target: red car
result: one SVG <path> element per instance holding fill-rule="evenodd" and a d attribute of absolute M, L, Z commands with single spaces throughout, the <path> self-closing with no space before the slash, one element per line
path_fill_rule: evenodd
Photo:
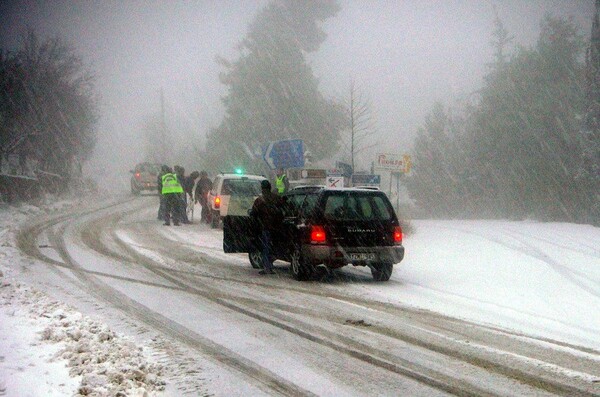
<path fill-rule="evenodd" d="M 157 178 L 160 172 L 161 166 L 160 164 L 156 164 L 145 162 L 136 165 L 134 169 L 129 171 L 133 174 L 131 178 L 131 194 L 138 195 L 142 191 L 149 191 L 155 193 L 157 192 L 158 182 Z"/>

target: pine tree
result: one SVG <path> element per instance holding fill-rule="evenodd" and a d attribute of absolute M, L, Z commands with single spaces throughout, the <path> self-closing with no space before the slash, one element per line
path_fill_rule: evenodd
<path fill-rule="evenodd" d="M 583 185 L 586 195 L 583 206 L 587 208 L 585 219 L 600 226 L 600 0 L 596 0 L 592 28 L 590 45 L 587 50 L 586 63 L 586 94 L 587 107 L 584 119 L 584 124 L 581 133 L 583 151 L 582 156 L 582 163 L 576 180 Z"/>
<path fill-rule="evenodd" d="M 580 60 L 585 46 L 576 26 L 570 20 L 547 17 L 542 21 L 539 41 L 534 48 L 522 48 L 510 57 L 506 56 L 505 47 L 511 37 L 497 20 L 494 34 L 495 57 L 476 102 L 463 118 L 449 121 L 436 108 L 427 119 L 414 147 L 414 174 L 409 184 L 411 195 L 425 211 L 437 216 L 454 216 L 458 214 L 483 217 L 574 221 L 578 219 L 584 189 L 572 178 L 578 168 L 580 148 L 580 115 L 585 112 L 584 65 Z"/>
<path fill-rule="evenodd" d="M 97 106 L 93 75 L 85 68 L 82 60 L 71 46 L 59 37 L 40 39 L 34 31 L 30 30 L 23 37 L 22 46 L 16 51 L 0 57 L 0 149 L 6 152 L 15 152 L 26 151 L 26 155 L 37 159 L 41 170 L 55 172 L 68 177 L 75 162 L 88 159 L 94 147 L 96 138 Z"/>
<path fill-rule="evenodd" d="M 573 220 L 577 218 L 579 189 L 573 182 L 573 174 L 577 168 L 579 144 L 577 114 L 581 114 L 583 103 L 582 85 L 583 69 L 580 58 L 583 42 L 576 28 L 571 21 L 547 17 L 543 20 L 540 37 L 536 47 L 529 49 L 521 49 L 501 69 L 497 69 L 489 75 L 485 86 L 480 90 L 481 98 L 474 115 L 474 124 L 471 130 L 473 157 L 477 180 L 485 186 L 483 202 L 490 208 L 497 209 L 500 216 L 514 218 L 533 217 L 539 219 Z"/>
<path fill-rule="evenodd" d="M 319 25 L 322 21 L 335 15 L 340 9 L 334 0 L 303 1 L 285 0 L 274 0 L 259 13 L 251 25 L 247 36 L 240 45 L 240 58 L 234 62 L 218 59 L 225 70 L 221 75 L 221 82 L 228 87 L 228 93 L 223 99 L 226 111 L 225 117 L 219 127 L 211 131 L 208 136 L 206 157 L 210 168 L 222 170 L 240 166 L 255 170 L 263 165 L 260 155 L 261 148 L 271 141 L 286 139 L 303 139 L 315 158 L 320 159 L 334 151 L 338 143 L 345 116 L 343 107 L 323 97 L 318 88 L 318 82 L 305 58 L 307 53 L 316 51 L 326 36 Z"/>
<path fill-rule="evenodd" d="M 412 197 L 422 211 L 433 217 L 454 217 L 464 212 L 465 202 L 465 197 L 458 182 L 458 176 L 464 170 L 460 163 L 460 150 L 456 144 L 459 140 L 455 128 L 454 122 L 449 112 L 445 110 L 441 103 L 435 103 L 432 110 L 426 117 L 423 127 L 419 129 L 417 137 L 415 141 L 412 174 L 406 181 L 407 186 Z"/>

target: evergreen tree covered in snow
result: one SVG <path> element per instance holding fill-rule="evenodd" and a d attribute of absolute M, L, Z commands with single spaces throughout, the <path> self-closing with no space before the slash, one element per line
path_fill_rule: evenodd
<path fill-rule="evenodd" d="M 344 108 L 323 97 L 318 88 L 318 82 L 305 59 L 306 54 L 317 50 L 326 37 L 319 24 L 336 14 L 340 8 L 334 0 L 314 0 L 308 1 L 274 0 L 259 13 L 251 25 L 247 36 L 240 45 L 240 58 L 234 62 L 218 59 L 225 70 L 221 75 L 221 80 L 229 89 L 223 100 L 226 112 L 224 119 L 218 127 L 210 131 L 207 141 L 206 155 L 207 165 L 214 170 L 227 170 L 240 166 L 256 170 L 264 164 L 260 156 L 262 147 L 272 141 L 287 139 L 304 139 L 315 159 L 320 159 L 335 150 L 344 121 Z"/>
<path fill-rule="evenodd" d="M 491 188 L 483 191 L 484 201 L 498 209 L 501 216 L 532 217 L 540 219 L 571 219 L 575 216 L 579 195 L 577 186 L 573 183 L 573 174 L 578 162 L 577 116 L 583 107 L 581 86 L 582 70 L 579 60 L 583 47 L 583 43 L 574 26 L 568 21 L 548 17 L 543 21 L 541 33 L 536 47 L 532 49 L 522 49 L 501 69 L 493 70 L 481 92 L 481 100 L 474 115 L 474 123 L 471 131 L 475 158 L 481 183 L 491 184 Z"/>
<path fill-rule="evenodd" d="M 0 57 L 0 149 L 4 154 L 19 153 L 39 160 L 41 170 L 56 172 L 68 177 L 74 161 L 85 160 L 91 155 L 95 143 L 96 135 L 97 108 L 93 84 L 93 77 L 83 66 L 82 62 L 73 49 L 58 37 L 41 40 L 32 30 L 24 36 L 21 48 L 13 52 L 3 52 Z"/>
<path fill-rule="evenodd" d="M 592 222 L 600 226 L 600 0 L 595 1 L 595 13 L 593 20 L 590 44 L 587 51 L 586 64 L 586 97 L 587 107 L 584 118 L 584 124 L 581 132 L 582 146 L 583 146 L 581 167 L 577 176 L 578 182 L 582 184 L 585 190 L 587 199 L 583 206 L 590 210 L 582 215 Z"/>
<path fill-rule="evenodd" d="M 413 197 L 419 203 L 436 202 L 430 214 L 440 217 L 456 215 L 521 219 L 528 218 L 562 220 L 578 220 L 584 191 L 575 178 L 580 162 L 580 116 L 585 109 L 584 66 L 581 61 L 584 47 L 583 39 L 571 20 L 548 17 L 542 21 L 540 37 L 535 47 L 521 48 L 508 57 L 505 49 L 511 38 L 497 19 L 494 34 L 495 58 L 480 90 L 476 102 L 466 113 L 461 126 L 453 128 L 458 132 L 438 139 L 436 161 L 423 161 L 431 152 L 431 145 L 424 145 L 423 137 L 419 136 L 415 145 L 414 175 L 411 179 L 409 188 Z M 444 206 L 440 204 L 440 200 L 453 200 Z"/>
<path fill-rule="evenodd" d="M 435 103 L 431 112 L 426 117 L 423 127 L 419 129 L 414 146 L 413 170 L 411 175 L 406 181 L 407 186 L 419 207 L 427 210 L 430 215 L 436 217 L 455 217 L 465 215 L 470 200 L 464 200 L 469 193 L 467 184 L 462 180 L 468 177 L 468 167 L 461 147 L 462 141 L 462 132 L 458 130 L 462 122 L 461 118 L 453 117 L 450 111 L 445 109 L 441 103 Z"/>

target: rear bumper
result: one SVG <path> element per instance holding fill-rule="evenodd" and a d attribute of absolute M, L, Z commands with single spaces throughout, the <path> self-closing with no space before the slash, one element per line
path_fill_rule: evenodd
<path fill-rule="evenodd" d="M 140 191 L 143 190 L 148 190 L 157 191 L 158 187 L 159 186 L 155 183 L 139 182 L 134 182 L 133 185 L 135 188 L 135 189 Z"/>
<path fill-rule="evenodd" d="M 323 263 L 331 267 L 340 267 L 348 264 L 361 265 L 367 265 L 371 263 L 390 263 L 394 264 L 402 261 L 404 256 L 404 247 L 400 245 L 396 246 L 372 247 L 348 247 L 304 244 L 302 248 L 303 255 L 306 260 L 314 265 Z M 356 259 L 356 256 L 362 256 L 362 259 Z"/>

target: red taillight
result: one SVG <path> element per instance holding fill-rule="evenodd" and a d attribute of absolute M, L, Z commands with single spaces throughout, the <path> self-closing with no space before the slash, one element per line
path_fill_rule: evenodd
<path fill-rule="evenodd" d="M 137 172 L 139 173 L 135 173 L 135 177 L 136 179 L 140 179 L 141 177 L 141 173 Z"/>
<path fill-rule="evenodd" d="M 322 244 L 326 242 L 326 234 L 324 228 L 321 226 L 315 226 L 313 225 L 311 229 L 310 240 L 311 244 Z"/>
<path fill-rule="evenodd" d="M 400 226 L 396 226 L 394 227 L 393 236 L 393 240 L 395 244 L 402 244 L 403 237 L 402 230 Z"/>
<path fill-rule="evenodd" d="M 218 196 L 214 198 L 214 204 L 215 208 L 220 208 L 221 200 L 219 196 Z"/>

